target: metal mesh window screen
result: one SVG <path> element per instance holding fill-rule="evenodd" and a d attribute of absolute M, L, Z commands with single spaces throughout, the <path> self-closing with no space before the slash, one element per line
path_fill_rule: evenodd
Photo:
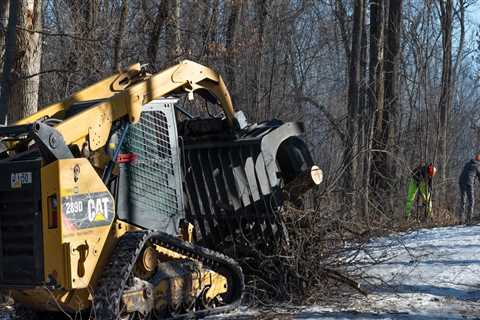
<path fill-rule="evenodd" d="M 147 227 L 165 230 L 167 225 L 176 226 L 176 220 L 183 211 L 181 198 L 182 196 L 181 181 L 178 155 L 177 136 L 172 105 L 159 104 L 152 108 L 143 111 L 140 122 L 130 127 L 124 145 L 124 152 L 135 154 L 137 159 L 128 165 L 127 172 L 129 207 L 130 215 L 134 217 L 133 221 L 140 225 L 151 224 Z"/>

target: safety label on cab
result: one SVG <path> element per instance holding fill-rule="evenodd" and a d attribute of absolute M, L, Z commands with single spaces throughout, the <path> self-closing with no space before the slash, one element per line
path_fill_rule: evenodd
<path fill-rule="evenodd" d="M 72 229 L 82 229 L 101 226 L 110 224 L 114 217 L 114 203 L 111 195 L 107 192 L 97 192 L 95 193 L 81 194 L 64 197 L 62 199 L 62 215 L 67 228 Z"/>
<path fill-rule="evenodd" d="M 32 182 L 32 172 L 20 172 L 18 173 L 12 173 L 11 176 L 11 188 L 13 189 L 20 188 L 23 186 L 21 185 L 31 184 Z"/>

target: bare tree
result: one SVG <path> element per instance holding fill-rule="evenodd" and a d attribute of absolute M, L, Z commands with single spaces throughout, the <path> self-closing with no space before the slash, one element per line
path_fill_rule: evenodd
<path fill-rule="evenodd" d="M 114 71 L 120 69 L 121 65 L 120 64 L 120 58 L 122 46 L 122 42 L 125 26 L 128 15 L 128 0 L 123 0 L 122 3 L 121 10 L 121 14 L 119 19 L 117 33 L 115 34 L 114 41 L 114 46 L 113 69 Z"/>
<path fill-rule="evenodd" d="M 377 112 L 377 124 L 374 136 L 379 150 L 382 150 L 377 154 L 381 157 L 381 161 L 375 161 L 375 168 L 381 176 L 384 184 L 382 189 L 389 189 L 392 182 L 394 182 L 395 174 L 395 164 L 391 154 L 394 150 L 394 144 L 393 140 L 395 137 L 396 122 L 399 111 L 399 102 L 398 71 L 400 60 L 401 19 L 402 15 L 402 0 L 390 0 L 388 7 L 388 17 L 386 27 L 386 40 L 384 43 L 384 105 L 383 112 Z"/>
<path fill-rule="evenodd" d="M 371 113 L 368 107 L 368 90 L 369 92 L 367 67 L 368 63 L 368 32 L 365 15 L 367 11 L 367 1 L 364 1 L 363 6 L 364 15 L 362 24 L 361 45 L 360 79 L 359 88 L 359 96 L 357 118 L 358 136 L 358 154 L 356 164 L 358 169 L 357 180 L 359 193 L 359 198 L 361 201 L 361 212 L 364 217 L 366 217 L 368 212 L 368 191 L 369 171 L 367 165 L 368 163 L 369 153 L 364 151 L 369 150 L 370 142 L 369 130 L 371 119 Z"/>
<path fill-rule="evenodd" d="M 228 16 L 227 27 L 225 37 L 225 41 L 226 56 L 225 63 L 226 75 L 226 79 L 227 83 L 231 89 L 232 93 L 232 97 L 235 98 L 235 40 L 237 24 L 241 3 L 240 5 L 241 0 L 232 0 L 229 7 L 230 12 Z"/>
<path fill-rule="evenodd" d="M 159 41 L 163 27 L 165 26 L 168 15 L 169 9 L 168 5 L 169 1 L 165 0 L 161 1 L 160 4 L 155 5 L 157 11 L 154 19 L 150 16 L 149 12 L 150 8 L 146 5 L 146 1 L 144 0 L 142 2 L 143 6 L 143 10 L 147 23 L 151 25 L 151 29 L 148 29 L 150 34 L 147 47 L 147 53 L 148 61 L 151 65 L 155 66 L 156 65 Z"/>
<path fill-rule="evenodd" d="M 350 57 L 349 34 L 347 30 L 348 26 L 348 21 L 347 23 L 348 18 L 347 11 L 344 4 L 342 0 L 335 0 L 334 7 L 335 7 L 334 11 L 336 19 L 337 19 L 344 48 L 346 60 L 349 61 Z"/>
<path fill-rule="evenodd" d="M 3 120 L 6 114 L 9 122 L 13 122 L 30 114 L 37 110 L 39 83 L 40 80 L 38 74 L 40 73 L 42 45 L 40 32 L 42 24 L 41 14 L 42 4 L 40 0 L 25 0 L 23 1 L 16 1 L 10 4 L 10 9 L 6 45 L 6 51 L 4 65 L 4 79 L 2 87 L 1 104 L 1 116 Z"/>
<path fill-rule="evenodd" d="M 0 1 L 0 29 L 1 27 L 0 34 L 0 56 L 3 56 L 5 45 L 5 41 L 8 23 L 8 19 L 9 15 L 8 16 L 9 8 L 9 0 L 3 0 L 5 1 Z"/>
<path fill-rule="evenodd" d="M 261 98 L 260 91 L 261 93 L 261 80 L 262 70 L 263 64 L 262 64 L 264 45 L 264 40 L 265 26 L 267 18 L 268 9 L 269 1 L 265 0 L 266 1 L 255 1 L 255 17 L 254 22 L 257 40 L 257 54 L 255 58 L 253 74 L 253 106 L 252 106 L 254 110 L 258 109 Z"/>
<path fill-rule="evenodd" d="M 357 0 L 354 6 L 352 30 L 352 39 L 350 59 L 348 94 L 348 103 L 347 132 L 348 136 L 346 143 L 344 154 L 344 163 L 347 169 L 344 178 L 345 191 L 347 195 L 351 196 L 354 191 L 355 185 L 356 169 L 357 171 L 355 156 L 358 151 L 358 134 L 357 119 L 359 111 L 359 84 L 361 80 L 361 39 L 364 16 L 364 0 Z"/>
<path fill-rule="evenodd" d="M 165 31 L 166 37 L 166 56 L 168 63 L 173 63 L 178 60 L 179 56 L 181 55 L 181 51 L 180 22 L 181 8 L 181 4 L 180 0 L 173 0 L 175 1 L 170 1 L 169 16 Z"/>
<path fill-rule="evenodd" d="M 3 73 L 1 90 L 0 101 L 0 124 L 6 124 L 8 120 L 8 112 L 9 98 L 11 93 L 12 79 L 12 69 L 13 69 L 16 52 L 16 42 L 17 22 L 18 18 L 17 13 L 18 2 L 15 1 L 9 6 L 8 23 L 5 41 L 5 52 L 3 64 Z"/>
<path fill-rule="evenodd" d="M 8 114 L 9 122 L 13 122 L 37 111 L 40 76 L 34 76 L 39 74 L 41 69 L 41 58 L 42 50 L 41 33 L 37 32 L 42 28 L 42 0 L 18 0 L 17 14 L 18 18 L 17 24 L 16 43 L 16 52 L 12 83 L 11 92 L 9 99 L 9 110 Z"/>
<path fill-rule="evenodd" d="M 440 165 L 440 174 L 442 181 L 446 181 L 447 174 L 448 148 L 447 144 L 448 132 L 448 119 L 450 111 L 452 107 L 453 80 L 452 75 L 452 40 L 453 18 L 453 0 L 439 0 L 441 26 L 442 44 L 442 68 L 441 93 L 439 103 L 440 122 L 439 125 L 439 143 Z"/>
<path fill-rule="evenodd" d="M 379 136 L 383 115 L 383 94 L 384 96 L 383 61 L 384 31 L 384 6 L 382 0 L 370 0 L 370 30 L 369 71 L 369 88 L 367 96 L 367 103 L 370 115 L 371 113 L 370 124 L 367 133 L 369 143 L 366 148 L 373 147 L 374 150 L 378 148 L 381 136 Z M 382 178 L 376 167 L 381 166 L 382 156 L 374 151 L 372 155 L 368 152 L 364 168 L 368 176 L 365 178 L 365 188 L 369 182 L 373 190 L 381 189 L 380 182 Z M 364 205 L 364 212 L 368 212 L 368 197 Z M 377 135 L 373 140 L 374 128 Z M 373 161 L 373 171 L 371 168 Z M 369 192 L 366 191 L 367 198 Z M 371 177 L 368 175 L 371 171 Z"/>
<path fill-rule="evenodd" d="M 218 10 L 218 0 L 212 1 L 208 0 L 203 2 L 203 7 L 201 8 L 200 15 L 202 16 L 201 23 L 201 41 L 199 51 L 199 59 L 202 60 L 204 59 L 208 61 L 209 50 L 209 46 L 214 40 L 215 36 L 216 20 L 218 16 L 216 10 Z M 197 21 L 191 20 L 191 24 L 192 28 L 196 25 Z"/>

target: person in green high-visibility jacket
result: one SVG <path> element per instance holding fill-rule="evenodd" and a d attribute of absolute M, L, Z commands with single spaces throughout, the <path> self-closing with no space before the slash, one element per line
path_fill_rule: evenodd
<path fill-rule="evenodd" d="M 425 217 L 432 216 L 432 179 L 435 175 L 437 171 L 436 167 L 430 162 L 427 166 L 422 164 L 414 169 L 412 172 L 411 178 L 408 184 L 407 199 L 405 211 L 406 216 L 410 217 L 412 212 L 413 206 L 418 193 L 425 209 Z"/>

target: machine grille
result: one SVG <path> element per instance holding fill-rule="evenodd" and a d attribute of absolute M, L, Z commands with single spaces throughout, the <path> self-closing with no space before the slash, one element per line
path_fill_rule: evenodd
<path fill-rule="evenodd" d="M 43 280 L 43 254 L 42 245 L 43 241 L 41 228 L 42 224 L 41 218 L 40 161 L 25 161 L 21 162 L 9 162 L 0 164 L 0 172 L 2 172 L 2 183 L 0 183 L 0 285 L 25 285 L 40 284 Z M 31 177 L 26 184 L 20 184 L 13 187 L 13 176 L 19 173 L 26 174 Z"/>
<path fill-rule="evenodd" d="M 269 185 L 263 157 L 260 148 L 260 141 L 253 140 L 245 144 L 234 140 L 228 144 L 196 144 L 186 146 L 184 150 L 187 172 L 185 176 L 185 188 L 188 204 L 187 219 L 193 222 L 195 226 L 197 241 L 215 250 L 221 250 L 224 245 L 224 241 L 235 241 L 242 243 L 247 239 L 251 245 L 274 243 L 279 227 L 284 228 L 279 219 L 277 211 L 281 204 L 277 187 Z"/>
<path fill-rule="evenodd" d="M 167 104 L 149 104 L 143 111 L 140 122 L 129 129 L 123 148 L 124 153 L 132 155 L 134 160 L 124 165 L 123 169 L 128 179 L 124 180 L 129 191 L 125 194 L 128 199 L 128 220 L 138 225 L 174 233 L 179 217 L 183 211 L 181 199 L 182 194 L 175 124 L 172 108 Z"/>
<path fill-rule="evenodd" d="M 180 125 L 180 135 L 183 139 L 184 181 L 186 200 L 186 216 L 188 221 L 194 224 L 197 242 L 209 248 L 225 252 L 225 248 L 233 248 L 232 255 L 239 257 L 255 249 L 270 254 L 273 247 L 288 240 L 287 230 L 281 218 L 280 211 L 284 203 L 283 186 L 314 164 L 304 142 L 297 138 L 303 131 L 301 124 L 291 123 L 284 124 L 275 120 L 252 125 L 242 131 L 237 132 L 236 137 L 228 137 L 222 128 L 217 133 L 206 132 L 206 129 L 218 127 L 216 119 L 188 119 Z"/>

